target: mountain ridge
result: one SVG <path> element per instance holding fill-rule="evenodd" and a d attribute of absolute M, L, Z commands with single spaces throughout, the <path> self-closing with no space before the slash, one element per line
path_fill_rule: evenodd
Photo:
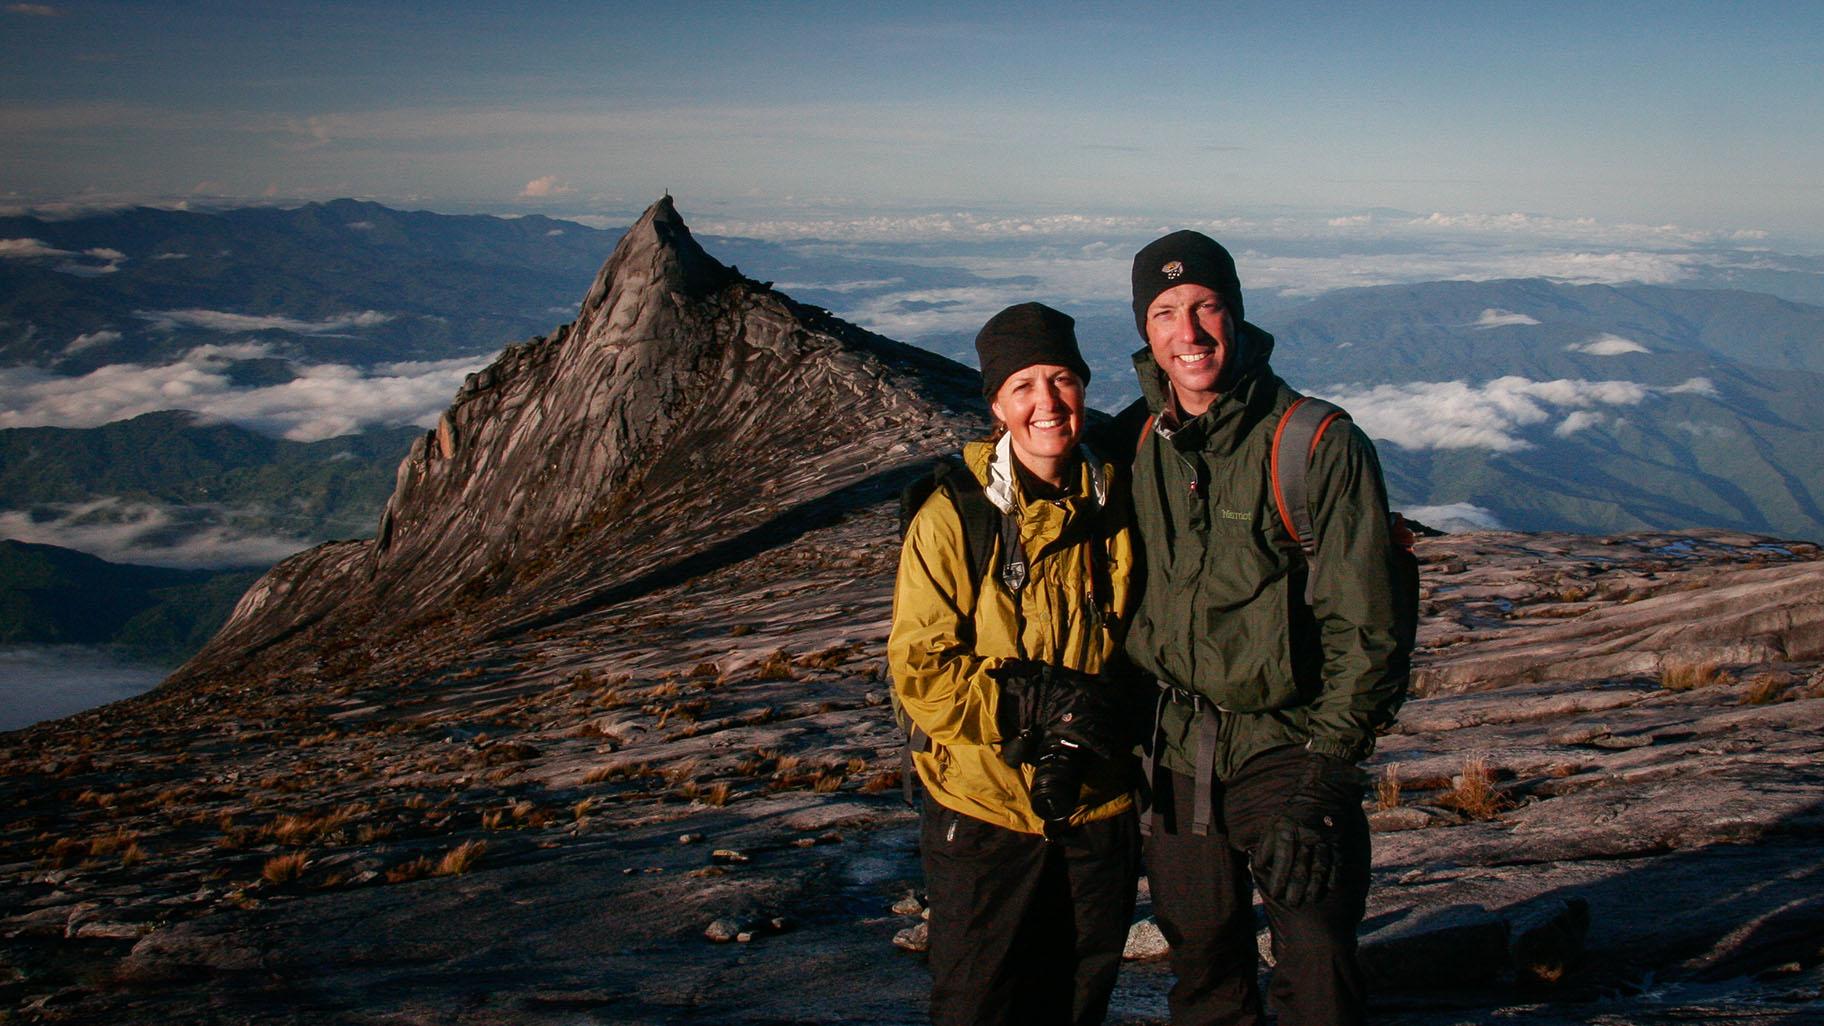
<path fill-rule="evenodd" d="M 986 422 L 973 370 L 867 332 L 797 303 L 717 262 L 698 246 L 667 196 L 630 228 L 583 298 L 577 319 L 549 335 L 506 348 L 493 364 L 469 379 L 434 428 L 419 437 L 402 463 L 374 540 L 323 546 L 280 564 L 245 596 L 221 634 L 174 676 L 177 681 L 223 675 L 248 652 L 292 651 L 313 637 L 377 617 L 412 625 L 409 648 L 452 647 L 479 623 L 536 622 L 596 604 L 619 589 L 754 534 L 756 542 L 779 533 L 797 506 L 846 508 L 887 498 L 906 468 L 954 448 Z M 736 480 L 751 480 L 751 504 L 729 508 Z M 285 656 L 267 653 L 261 663 L 281 666 Z"/>

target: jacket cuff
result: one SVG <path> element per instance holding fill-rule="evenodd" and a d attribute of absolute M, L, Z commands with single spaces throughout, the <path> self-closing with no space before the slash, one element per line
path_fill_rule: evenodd
<path fill-rule="evenodd" d="M 1353 742 L 1342 738 L 1330 737 L 1314 737 L 1307 742 L 1306 748 L 1314 753 L 1333 757 L 1351 763 L 1358 763 L 1372 754 L 1374 745 L 1372 737 L 1360 742 Z"/>

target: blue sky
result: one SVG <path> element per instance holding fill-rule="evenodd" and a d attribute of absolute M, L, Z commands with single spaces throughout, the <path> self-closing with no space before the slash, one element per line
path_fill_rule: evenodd
<path fill-rule="evenodd" d="M 1139 215 L 1181 220 L 1291 210 L 1335 216 L 1391 208 L 1422 214 L 1529 214 L 1714 231 L 1756 230 L 1824 249 L 1824 4 L 1363 4 L 1344 11 L 1294 4 L 1001 5 L 986 13 L 961 5 L 667 3 L 565 7 L 452 2 L 439 5 L 60 2 L 0 5 L 0 202 L 14 206 L 65 201 L 318 199 L 351 194 L 409 206 L 625 217 L 667 188 L 699 215 L 858 216 L 940 210 Z"/>

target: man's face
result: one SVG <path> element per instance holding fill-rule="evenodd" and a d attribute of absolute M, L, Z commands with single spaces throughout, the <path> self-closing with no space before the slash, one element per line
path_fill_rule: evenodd
<path fill-rule="evenodd" d="M 1204 285 L 1189 283 L 1175 286 L 1159 294 L 1146 309 L 1146 333 L 1152 355 L 1172 383 L 1176 399 L 1187 415 L 1196 416 L 1208 408 L 1218 395 L 1217 383 L 1225 366 L 1234 353 L 1234 323 L 1219 294 Z"/>
<path fill-rule="evenodd" d="M 993 415 L 1006 426 L 1016 453 L 1028 470 L 1045 475 L 1046 465 L 1071 453 L 1079 440 L 1085 421 L 1085 388 L 1074 370 L 1060 365 L 1035 364 L 1014 373 L 1002 383 L 991 404 Z"/>

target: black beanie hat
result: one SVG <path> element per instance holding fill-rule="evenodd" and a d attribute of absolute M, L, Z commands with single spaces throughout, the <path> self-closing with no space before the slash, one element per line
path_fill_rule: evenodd
<path fill-rule="evenodd" d="M 1145 319 L 1147 308 L 1158 295 L 1175 286 L 1190 283 L 1202 285 L 1219 294 L 1236 323 L 1244 319 L 1242 294 L 1233 258 L 1225 248 L 1202 233 L 1192 230 L 1180 230 L 1153 241 L 1135 255 L 1132 270 L 1133 309 L 1137 327 L 1142 337 L 1146 337 Z"/>
<path fill-rule="evenodd" d="M 1074 318 L 1036 301 L 1011 306 L 992 317 L 977 335 L 975 343 L 982 374 L 984 394 L 991 401 L 1007 378 L 1022 369 L 1037 364 L 1053 364 L 1071 368 L 1086 385 L 1090 378 L 1090 370 L 1080 352 L 1074 332 Z"/>

